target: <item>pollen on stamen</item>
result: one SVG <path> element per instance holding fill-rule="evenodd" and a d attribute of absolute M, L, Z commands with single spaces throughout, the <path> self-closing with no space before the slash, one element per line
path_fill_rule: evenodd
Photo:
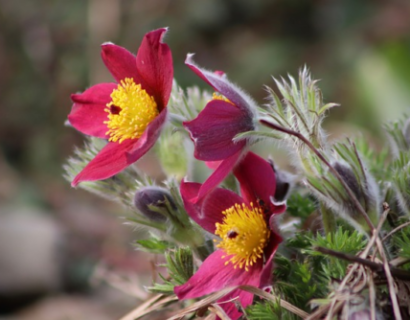
<path fill-rule="evenodd" d="M 106 106 L 108 107 L 104 110 L 108 113 L 108 120 L 104 122 L 107 126 L 108 130 L 106 134 L 109 136 L 109 141 L 120 143 L 128 139 L 137 139 L 142 135 L 146 128 L 159 114 L 155 99 L 142 89 L 140 84 L 135 84 L 134 80 L 130 78 L 126 78 L 121 81 L 111 94 L 111 101 Z"/>
<path fill-rule="evenodd" d="M 228 99 L 226 97 L 215 92 L 214 91 L 212 98 L 212 100 L 221 100 L 229 103 L 233 105 L 235 104 L 233 103 Z"/>
<path fill-rule="evenodd" d="M 252 202 L 250 206 L 237 204 L 222 212 L 224 216 L 222 223 L 216 223 L 216 229 L 215 234 L 219 236 L 222 240 L 216 245 L 226 253 L 222 258 L 231 257 L 225 263 L 225 265 L 232 263 L 234 268 L 243 268 L 247 271 L 260 259 L 263 257 L 263 251 L 267 244 L 270 233 L 261 208 L 254 207 Z"/>

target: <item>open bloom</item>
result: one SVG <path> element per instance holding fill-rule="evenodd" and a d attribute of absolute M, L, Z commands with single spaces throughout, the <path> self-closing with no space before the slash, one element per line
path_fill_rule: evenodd
<path fill-rule="evenodd" d="M 193 203 L 191 199 L 197 196 L 202 184 L 182 181 L 180 190 L 186 210 L 193 220 L 203 228 L 219 237 L 218 249 L 205 260 L 198 270 L 185 284 L 175 287 L 174 291 L 180 299 L 196 298 L 225 288 L 241 285 L 250 285 L 263 288 L 270 284 L 272 267 L 272 260 L 278 245 L 281 241 L 281 237 L 276 233 L 273 220 L 273 215 L 285 211 L 285 206 L 275 206 L 271 200 L 276 190 L 275 175 L 269 163 L 255 154 L 249 152 L 234 170 L 234 174 L 239 181 L 242 197 L 229 190 L 218 188 L 213 190 L 201 202 Z M 243 308 L 252 303 L 253 294 L 239 289 L 236 289 L 219 301 L 220 305 L 232 319 L 237 319 L 241 314 L 232 302 L 225 302 L 238 297 Z"/>
<path fill-rule="evenodd" d="M 107 144 L 89 164 L 74 178 L 72 185 L 76 186 L 80 181 L 90 181 L 106 179 L 118 173 L 144 155 L 154 144 L 166 119 L 167 105 L 171 93 L 173 77 L 173 68 L 171 50 L 162 41 L 167 29 L 163 28 L 147 33 L 144 37 L 136 57 L 124 48 L 108 43 L 102 45 L 102 59 L 117 83 L 103 83 L 95 85 L 80 94 L 73 94 L 71 98 L 74 104 L 68 118 L 70 124 L 82 133 L 109 140 Z"/>
<path fill-rule="evenodd" d="M 192 60 L 192 55 L 188 55 L 185 63 L 200 77 L 211 86 L 219 94 L 214 94 L 214 98 L 209 102 L 196 118 L 191 121 L 184 122 L 184 126 L 188 130 L 195 145 L 195 151 L 194 155 L 197 159 L 205 161 L 218 161 L 219 164 L 213 173 L 202 186 L 195 201 L 199 201 L 222 181 L 236 165 L 245 152 L 247 141 L 243 140 L 234 142 L 233 139 L 237 134 L 253 130 L 255 127 L 254 120 L 256 116 L 256 106 L 253 100 L 240 89 L 236 86 L 227 80 L 226 76 L 220 72 L 211 72 L 203 69 L 194 64 Z"/>

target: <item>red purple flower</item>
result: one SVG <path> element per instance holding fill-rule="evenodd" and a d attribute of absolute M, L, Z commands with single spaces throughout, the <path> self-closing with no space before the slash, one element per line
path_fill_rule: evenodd
<path fill-rule="evenodd" d="M 192 219 L 207 231 L 220 237 L 220 241 L 217 245 L 218 249 L 206 259 L 195 274 L 184 284 L 173 289 L 180 300 L 200 297 L 215 292 L 224 288 L 242 285 L 250 285 L 262 288 L 270 285 L 272 270 L 272 262 L 274 254 L 281 239 L 274 228 L 273 215 L 285 211 L 285 206 L 276 207 L 271 201 L 276 189 L 276 184 L 274 171 L 269 163 L 250 151 L 234 169 L 234 176 L 239 180 L 242 197 L 231 191 L 220 188 L 213 189 L 202 201 L 193 204 L 192 199 L 198 195 L 202 186 L 198 183 L 182 181 L 180 189 L 185 208 Z M 236 289 L 219 301 L 220 305 L 232 319 L 237 319 L 241 314 L 232 302 L 225 302 L 237 297 L 244 308 L 253 302 L 253 294 L 239 289 Z"/>
<path fill-rule="evenodd" d="M 254 120 L 256 116 L 256 106 L 253 100 L 240 89 L 236 86 L 227 80 L 226 76 L 220 72 L 211 72 L 203 69 L 194 64 L 192 60 L 192 55 L 188 55 L 185 63 L 200 77 L 217 91 L 220 95 L 214 95 L 214 97 L 205 107 L 194 120 L 190 121 L 184 122 L 184 126 L 188 130 L 195 145 L 195 151 L 194 155 L 197 159 L 205 161 L 220 161 L 219 165 L 213 173 L 202 186 L 198 194 L 198 198 L 193 201 L 198 201 L 205 196 L 223 180 L 236 165 L 245 152 L 245 148 L 247 144 L 246 140 L 234 142 L 233 138 L 240 133 L 254 130 Z"/>
<path fill-rule="evenodd" d="M 167 29 L 163 28 L 146 33 L 136 56 L 120 46 L 108 43 L 102 45 L 102 59 L 117 83 L 103 83 L 95 85 L 80 94 L 73 94 L 71 98 L 74 104 L 68 118 L 70 124 L 82 133 L 108 140 L 107 144 L 96 156 L 72 181 L 72 186 L 76 186 L 80 181 L 90 181 L 106 179 L 118 173 L 144 155 L 154 144 L 166 119 L 167 111 L 166 107 L 171 93 L 173 77 L 173 68 L 171 50 L 162 41 Z"/>

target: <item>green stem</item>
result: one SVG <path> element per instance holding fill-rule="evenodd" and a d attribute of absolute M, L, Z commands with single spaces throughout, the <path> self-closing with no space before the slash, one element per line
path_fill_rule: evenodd
<path fill-rule="evenodd" d="M 193 249 L 197 257 L 202 261 L 204 261 L 213 251 L 213 241 L 211 240 L 206 240 L 203 245 L 195 247 Z"/>
<path fill-rule="evenodd" d="M 324 229 L 326 234 L 333 233 L 336 231 L 336 222 L 334 213 L 321 202 L 320 203 L 320 210 L 322 217 L 322 221 Z"/>

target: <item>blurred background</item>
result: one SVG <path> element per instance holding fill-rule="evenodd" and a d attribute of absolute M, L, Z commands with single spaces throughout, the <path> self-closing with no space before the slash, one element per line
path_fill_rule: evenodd
<path fill-rule="evenodd" d="M 100 44 L 109 40 L 135 53 L 145 32 L 161 27 L 170 26 L 166 39 L 173 53 L 176 80 L 184 87 L 194 85 L 206 87 L 184 64 L 186 53 L 195 51 L 197 64 L 213 70 L 224 70 L 230 78 L 263 105 L 266 94 L 263 85 L 275 86 L 271 77 L 297 76 L 299 68 L 307 65 L 323 90 L 325 102 L 338 102 L 342 106 L 332 110 L 325 124 L 331 135 L 349 135 L 359 131 L 372 138 L 376 146 L 383 138 L 382 121 L 399 118 L 410 107 L 410 2 L 406 0 L 318 0 L 312 1 L 290 0 L 81 0 L 65 1 L 61 0 L 0 0 L 0 319 L 116 319 L 135 307 L 147 294 L 141 289 L 152 281 L 152 265 L 156 263 L 155 256 L 144 257 L 142 252 L 135 252 L 130 244 L 137 236 L 121 219 L 121 207 L 80 190 L 73 189 L 63 178 L 62 166 L 75 147 L 82 145 L 83 136 L 63 124 L 71 107 L 70 94 L 81 91 L 93 84 L 112 80 L 100 58 Z M 135 277 L 136 272 L 146 274 L 146 283 Z"/>

